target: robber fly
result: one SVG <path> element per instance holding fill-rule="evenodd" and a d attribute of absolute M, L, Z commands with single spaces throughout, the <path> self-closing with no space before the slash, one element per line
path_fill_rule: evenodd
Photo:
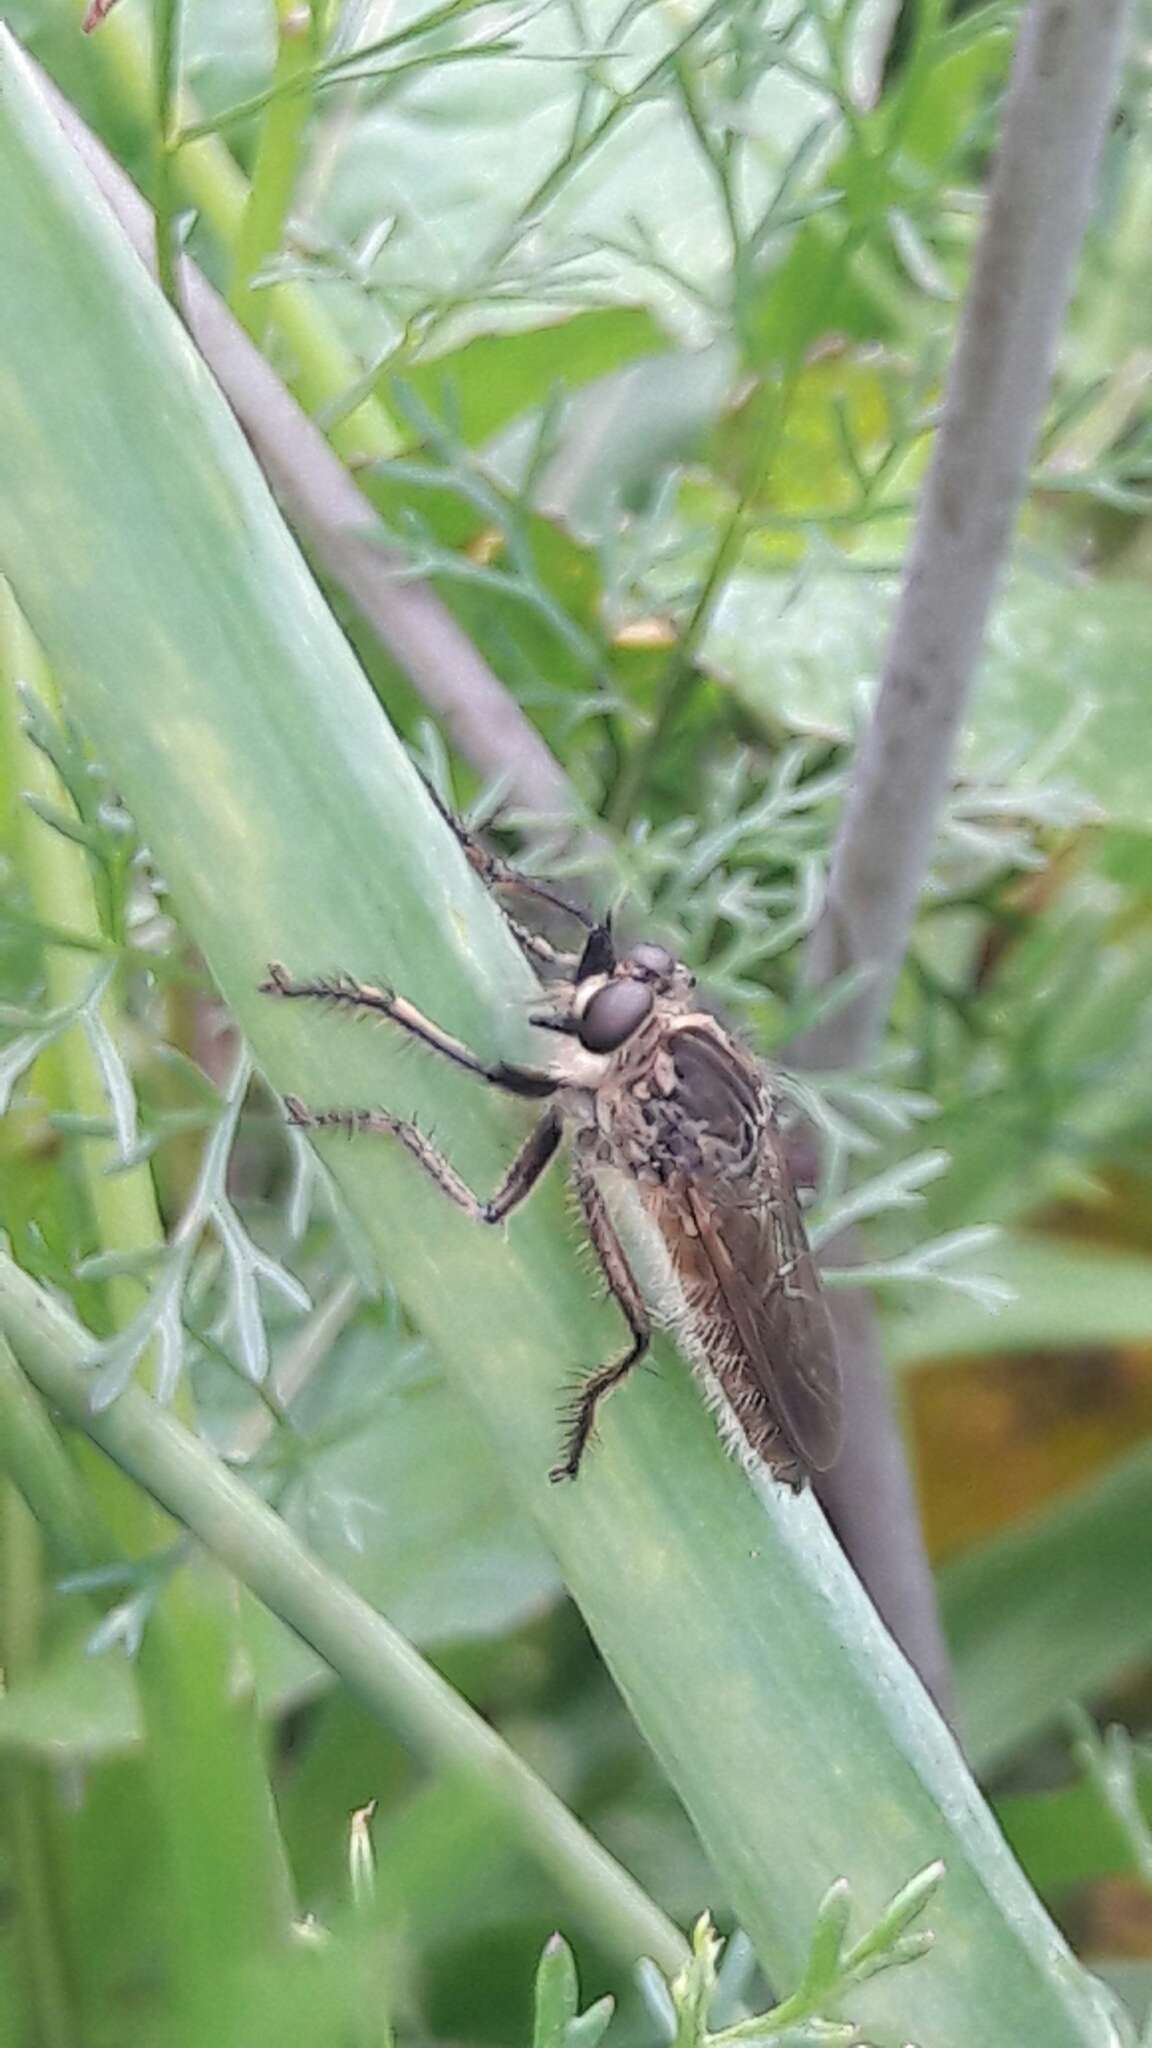
<path fill-rule="evenodd" d="M 694 1001 L 695 977 L 661 945 L 642 942 L 619 954 L 611 930 L 481 847 L 432 795 L 470 864 L 491 889 L 530 896 L 578 920 L 586 934 L 580 954 L 565 955 L 504 912 L 518 945 L 546 980 L 547 1003 L 530 1021 L 560 1040 L 554 1055 L 542 1066 L 483 1061 L 393 990 L 347 978 L 296 980 L 273 964 L 262 991 L 277 998 L 315 998 L 362 1014 L 383 1016 L 450 1062 L 507 1093 L 547 1103 L 533 1131 L 491 1199 L 480 1200 L 416 1126 L 380 1110 L 309 1109 L 295 1097 L 285 1098 L 289 1119 L 298 1126 L 392 1136 L 455 1204 L 478 1223 L 499 1224 L 528 1196 L 570 1132 L 575 1192 L 607 1285 L 631 1332 L 628 1349 L 584 1378 L 568 1415 L 562 1455 L 549 1476 L 556 1481 L 576 1478 L 602 1400 L 645 1357 L 654 1320 L 669 1328 L 699 1374 L 731 1447 L 797 1490 L 837 1458 L 841 1433 L 840 1372 L 831 1325 L 776 1122 L 774 1096 L 763 1071 L 738 1041 Z"/>

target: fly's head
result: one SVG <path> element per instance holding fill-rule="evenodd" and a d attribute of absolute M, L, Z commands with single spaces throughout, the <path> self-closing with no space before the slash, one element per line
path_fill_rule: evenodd
<path fill-rule="evenodd" d="M 678 1016 L 688 1011 L 696 977 L 665 948 L 652 942 L 640 942 L 623 954 L 617 954 L 609 924 L 591 929 L 570 985 L 556 992 L 555 1008 L 534 1014 L 533 1023 L 573 1038 L 585 1052 L 602 1058 L 618 1052 L 651 1018 Z"/>

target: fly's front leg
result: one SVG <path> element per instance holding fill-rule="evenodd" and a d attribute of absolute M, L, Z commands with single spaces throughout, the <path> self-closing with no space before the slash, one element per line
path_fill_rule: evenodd
<path fill-rule="evenodd" d="M 451 1164 L 413 1123 L 393 1117 L 384 1111 L 323 1110 L 311 1111 L 295 1097 L 284 1098 L 291 1124 L 304 1129 L 342 1129 L 350 1135 L 365 1133 L 390 1136 L 399 1141 L 444 1194 L 473 1221 L 498 1225 L 527 1197 L 551 1161 L 560 1143 L 562 1124 L 556 1109 L 548 1109 L 519 1153 L 494 1195 L 486 1201 L 478 1198 L 456 1172 Z"/>
<path fill-rule="evenodd" d="M 548 1072 L 502 1061 L 487 1063 L 390 988 L 359 982 L 350 975 L 295 981 L 283 966 L 273 962 L 259 992 L 280 998 L 316 1000 L 345 1007 L 354 1014 L 383 1016 L 463 1070 L 513 1095 L 539 1099 L 554 1094 L 558 1084 Z"/>
<path fill-rule="evenodd" d="M 558 894 L 548 886 L 510 866 L 501 856 L 486 849 L 442 800 L 431 781 L 422 774 L 424 785 L 431 802 L 456 839 L 469 864 L 490 890 L 522 895 L 544 903 L 590 930 L 592 922 L 587 912 Z M 554 947 L 548 939 L 520 925 L 501 903 L 501 913 L 521 950 L 535 966 L 553 970 L 574 968 L 579 957 Z"/>
<path fill-rule="evenodd" d="M 591 1177 L 577 1166 L 574 1179 L 585 1222 L 610 1292 L 627 1321 L 633 1339 L 623 1356 L 596 1369 L 580 1384 L 572 1409 L 562 1458 L 548 1475 L 553 1482 L 575 1479 L 594 1424 L 599 1403 L 642 1360 L 651 1342 L 651 1327 L 643 1300 L 600 1192 Z"/>

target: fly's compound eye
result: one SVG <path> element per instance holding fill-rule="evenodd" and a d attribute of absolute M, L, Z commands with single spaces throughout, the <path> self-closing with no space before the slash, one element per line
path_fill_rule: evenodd
<path fill-rule="evenodd" d="M 609 982 L 592 997 L 579 1022 L 579 1039 L 585 1049 L 595 1053 L 609 1053 L 617 1049 L 647 1018 L 653 1007 L 653 990 L 648 986 L 633 979 Z"/>
<path fill-rule="evenodd" d="M 653 943 L 643 942 L 631 949 L 628 958 L 629 964 L 646 976 L 650 975 L 663 980 L 670 980 L 675 970 L 676 962 L 671 954 L 663 947 Z"/>

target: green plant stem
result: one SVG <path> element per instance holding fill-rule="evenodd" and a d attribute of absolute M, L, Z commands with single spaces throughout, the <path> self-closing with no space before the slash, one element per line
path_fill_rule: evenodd
<path fill-rule="evenodd" d="M 741 221 L 737 193 L 737 173 L 734 133 L 728 133 L 729 153 L 715 144 L 708 128 L 706 111 L 702 106 L 689 68 L 680 54 L 674 63 L 673 74 L 684 112 L 706 170 L 713 181 L 729 237 L 732 278 L 731 296 L 735 309 L 742 306 L 749 281 L 750 246 Z"/>
<path fill-rule="evenodd" d="M 104 941 L 88 857 L 82 847 L 45 824 L 24 804 L 17 806 L 16 856 L 37 920 L 63 926 L 98 945 Z M 56 701 L 52 677 L 9 587 L 0 583 L 0 733 L 11 759 L 19 765 L 20 788 L 68 813 L 72 803 L 51 764 L 23 733 L 18 688 L 27 687 L 53 711 Z M 163 1241 L 150 1167 L 144 1164 L 119 1173 L 106 1171 L 117 1162 L 114 1139 L 91 1138 L 77 1148 L 75 1176 L 82 1189 L 98 1246 L 123 1252 L 145 1250 Z M 63 1095 L 53 1106 L 99 1122 L 107 1119 L 108 1104 L 98 1063 L 83 1029 L 74 1025 L 53 1049 Z M 91 985 L 94 969 L 91 955 L 67 946 L 48 945 L 44 951 L 45 991 L 49 1008 L 67 1009 L 80 1002 Z M 108 1328 L 118 1328 L 129 1320 L 143 1299 L 142 1282 L 120 1274 L 103 1283 Z M 115 989 L 110 985 L 99 1002 L 101 1017 L 114 1038 L 119 1030 Z M 155 1524 L 116 1532 L 129 1547 L 156 1538 Z"/>
<path fill-rule="evenodd" d="M 6 1340 L 0 1336 L 0 1468 L 23 1497 L 37 1523 L 56 1570 L 77 1573 L 108 1560 L 112 1550 L 80 1478 L 40 1400 L 19 1367 Z"/>
<path fill-rule="evenodd" d="M 24 1979 L 27 1993 L 26 2018 L 39 2048 L 84 2048 L 68 1983 L 65 1931 L 61 1924 L 58 1879 L 50 1852 L 47 1790 L 34 1781 L 35 1766 L 10 1763 L 0 1773 L 0 1783 L 6 1783 L 13 1877 L 17 1893 L 20 1942 L 24 1952 Z"/>
<path fill-rule="evenodd" d="M 211 2018 L 214 1978 L 239 1965 L 244 1952 L 289 1920 L 290 1884 L 271 1805 L 253 1700 L 234 1696 L 231 1671 L 237 1622 L 224 1580 L 180 1570 L 170 1577 L 150 1618 L 137 1667 L 149 1773 L 163 1837 L 179 1935 L 169 1946 L 176 1999 L 190 2048 Z M 78 1144 L 75 1169 L 94 1226 L 96 1249 L 144 1253 L 163 1245 L 164 1235 L 148 1164 L 113 1172 L 117 1154 L 113 1139 L 87 1138 Z M 23 806 L 17 824 L 20 862 L 34 910 L 95 939 L 103 936 L 92 875 L 86 852 Z M 0 713 L 26 789 L 67 811 L 71 803 L 50 762 L 24 735 L 18 712 L 17 683 L 30 686 L 51 711 L 56 707 L 53 679 L 8 586 L 0 586 Z M 138 1559 L 169 1543 L 170 1525 L 149 1499 L 97 1461 L 88 1476 L 102 1518 L 122 1555 Z M 105 1120 L 108 1103 L 98 1063 L 84 1030 L 74 1024 L 55 1045 L 65 1108 L 88 1119 Z M 89 955 L 51 946 L 46 949 L 45 974 L 49 1004 L 65 1008 L 85 994 L 93 972 Z M 9 1449 L 14 1479 L 29 1498 L 47 1482 L 47 1443 L 29 1428 Z M 104 1284 L 108 1326 L 113 1332 L 128 1323 L 142 1300 L 142 1282 L 117 1274 Z M 99 1001 L 104 1024 L 114 1039 L 122 1031 L 113 982 Z M 63 1473 L 55 1466 L 56 1503 L 62 1505 Z M 217 1827 L 204 1826 L 206 1814 L 215 1814 Z"/>
<path fill-rule="evenodd" d="M 251 182 L 232 252 L 232 277 L 228 298 L 230 307 L 255 342 L 262 343 L 272 314 L 267 289 L 255 289 L 253 279 L 281 245 L 300 162 L 301 145 L 313 103 L 308 83 L 315 61 L 312 10 L 301 8 L 300 0 L 276 0 L 278 39 L 273 96 L 264 111 Z"/>
<path fill-rule="evenodd" d="M 27 2022 L 38 2048 L 83 2048 L 69 1978 L 60 1888 L 53 1865 L 52 1790 L 43 1770 L 27 1760 L 10 1756 L 0 1769 L 11 1878 L 17 1899 L 17 1936 L 22 1958 Z M 7 1688 L 17 1683 L 38 1658 L 42 1596 L 42 1554 L 36 1526 L 23 1500 L 12 1486 L 0 1482 L 0 1662 Z M 0 1375 L 17 1370 L 9 1352 L 0 1349 Z"/>
<path fill-rule="evenodd" d="M 177 252 L 171 154 L 179 56 L 180 0 L 158 0 L 153 12 L 154 28 L 153 77 L 154 112 L 153 147 L 153 192 L 155 219 L 157 280 L 165 297 L 178 312 L 179 306 L 177 287 Z"/>
<path fill-rule="evenodd" d="M 746 481 L 727 517 L 701 587 L 669 663 L 649 731 L 630 756 L 609 804 L 609 821 L 620 831 L 626 827 L 647 787 L 669 737 L 696 687 L 696 658 L 712 618 L 715 605 L 742 552 L 754 519 L 754 509 L 778 454 L 802 371 L 802 361 L 795 355 L 784 368 L 778 395 L 749 458 Z M 863 229 L 850 228 L 829 260 L 821 302 L 826 305 L 863 235 Z"/>
<path fill-rule="evenodd" d="M 371 65 L 373 60 L 446 26 L 463 13 L 471 12 L 470 0 L 448 0 L 407 22 L 390 33 L 342 50 L 327 59 L 316 58 L 305 78 L 294 72 L 212 116 L 200 120 L 180 132 L 182 141 L 219 133 L 232 124 L 248 120 L 281 98 L 303 91 L 315 92 L 326 86 L 380 81 L 395 74 L 386 70 L 359 72 L 357 66 Z"/>
<path fill-rule="evenodd" d="M 537 185 L 520 209 L 510 233 L 522 228 L 536 217 L 574 173 L 589 161 L 628 116 L 647 101 L 654 87 L 664 78 L 671 75 L 692 44 L 716 21 L 729 11 L 729 0 L 713 0 L 700 16 L 685 29 L 670 48 L 657 59 L 626 94 L 614 99 L 608 109 L 584 137 L 574 139 L 570 147 Z"/>
<path fill-rule="evenodd" d="M 635 109 L 646 104 L 654 88 L 673 71 L 690 47 L 714 22 L 730 12 L 731 0 L 712 0 L 699 17 L 683 30 L 672 46 L 655 61 L 627 93 L 613 99 L 609 107 L 584 136 L 574 135 L 569 145 L 529 194 L 504 232 L 485 253 L 485 265 L 492 273 L 504 262 L 530 226 L 570 180 L 597 153 Z M 424 335 L 425 341 L 444 324 L 455 308 L 450 300 L 444 304 Z"/>
<path fill-rule="evenodd" d="M 582 823 L 579 798 L 548 746 L 434 591 L 400 573 L 408 559 L 374 535 L 375 513 L 335 453 L 232 318 L 194 265 L 184 264 L 183 303 L 189 327 L 242 426 L 277 497 L 313 557 L 350 598 L 406 672 L 459 751 L 486 780 L 503 780 L 511 801 L 542 818 L 556 817 L 568 832 Z M 138 252 L 147 260 L 155 239 L 150 213 L 124 173 L 44 76 L 55 113 Z"/>
<path fill-rule="evenodd" d="M 338 404 L 343 395 L 361 378 L 363 366 L 353 357 L 307 287 L 291 281 L 270 286 L 260 295 L 268 301 L 270 323 L 286 345 L 292 365 L 292 388 L 306 411 L 315 416 Z M 164 177 L 170 181 L 170 191 L 195 210 L 223 248 L 235 248 L 250 189 L 225 143 L 213 134 L 188 144 L 176 144 L 165 155 Z M 117 8 L 92 39 L 93 54 L 126 114 L 151 129 L 154 121 L 154 76 L 137 16 L 129 9 Z M 335 424 L 330 437 L 334 448 L 347 460 L 359 463 L 390 456 L 401 443 L 385 409 L 375 397 L 369 397 Z M 187 93 L 180 89 L 173 96 L 169 117 L 173 136 L 193 124 L 198 111 Z M 69 21 L 74 18 L 74 0 L 50 0 L 51 9 Z"/>
<path fill-rule="evenodd" d="M 780 443 L 798 376 L 795 367 L 787 376 L 750 462 L 747 481 L 727 518 L 702 585 L 669 664 L 649 731 L 628 757 L 608 807 L 608 820 L 619 832 L 626 828 L 696 684 L 696 656 L 712 616 L 714 605 L 742 551 L 749 529 L 751 510 L 769 472 Z"/>
<path fill-rule="evenodd" d="M 280 1519 L 209 1451 L 144 1394 L 132 1389 L 101 1414 L 91 1412 L 84 1364 L 93 1347 L 85 1332 L 0 1253 L 0 1322 L 29 1377 L 47 1398 L 303 1638 L 428 1767 L 458 1772 L 498 1802 L 532 1854 L 552 1875 L 582 1919 L 608 1948 L 631 1962 L 648 1955 L 669 1973 L 683 1965 L 688 1949 L 674 1927 L 533 1772 L 380 1615 L 319 1565 Z"/>
<path fill-rule="evenodd" d="M 649 731 L 633 752 L 612 795 L 607 816 L 618 830 L 626 826 L 697 683 L 696 660 L 717 602 L 756 521 L 754 509 L 772 473 L 801 378 L 808 343 L 822 332 L 830 317 L 840 285 L 870 236 L 873 224 L 866 212 L 863 218 L 850 218 L 825 252 L 817 288 L 811 292 L 800 333 L 793 338 L 780 368 L 780 393 L 748 461 L 747 480 L 723 526 L 701 588 L 668 666 Z M 882 143 L 868 166 L 873 185 L 879 188 L 898 149 L 942 26 L 942 0 L 925 0 L 916 12 L 914 38 Z M 740 314 L 741 256 L 746 254 L 730 181 L 707 132 L 706 118 L 693 93 L 682 59 L 683 40 L 669 58 L 679 83 L 686 114 L 700 150 L 719 181 L 736 263 L 736 317 Z M 840 99 L 841 111 L 861 157 L 865 151 L 864 131 L 846 91 Z"/>

